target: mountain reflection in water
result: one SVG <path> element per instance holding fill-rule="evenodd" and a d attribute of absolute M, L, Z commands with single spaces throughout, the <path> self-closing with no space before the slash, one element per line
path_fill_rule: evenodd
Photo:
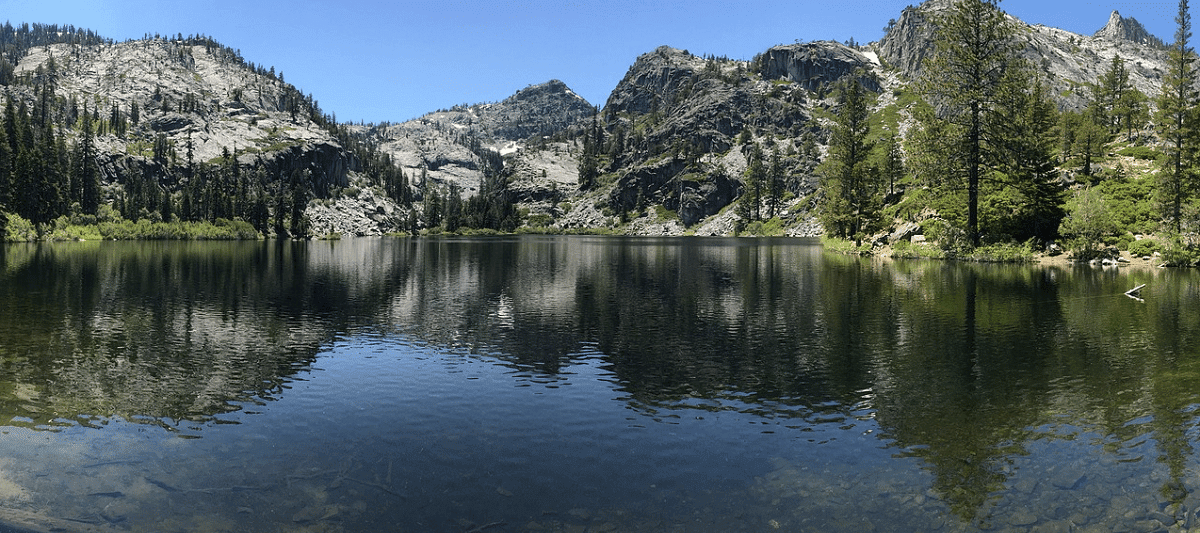
<path fill-rule="evenodd" d="M 71 243 L 3 246 L 0 263 L 0 521 L 36 530 L 570 531 L 956 530 L 1078 527 L 1149 530 L 1197 525 L 1197 397 L 1200 393 L 1196 273 L 1189 271 L 1125 271 L 875 260 L 825 254 L 814 241 L 525 236 L 500 238 L 358 239 L 330 242 Z M 1144 303 L 1121 295 L 1143 282 Z"/>

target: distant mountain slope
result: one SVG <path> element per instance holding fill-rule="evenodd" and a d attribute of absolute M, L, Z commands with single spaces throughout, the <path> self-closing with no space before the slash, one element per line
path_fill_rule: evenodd
<path fill-rule="evenodd" d="M 190 142 L 194 162 L 207 162 L 219 157 L 227 150 L 245 157 L 256 155 L 270 159 L 294 155 L 292 148 L 321 152 L 325 155 L 308 162 L 322 187 L 346 185 L 349 162 L 338 152 L 340 147 L 311 100 L 271 72 L 261 72 L 231 50 L 204 38 L 185 40 L 156 39 L 108 44 L 56 44 L 31 48 L 15 67 L 14 76 L 36 84 L 39 77 L 52 79 L 55 93 L 65 99 L 60 114 L 68 119 L 86 106 L 109 119 L 114 108 L 128 118 L 136 106 L 139 122 L 125 135 L 100 136 L 100 144 L 112 159 L 139 157 L 138 146 L 161 133 L 170 141 L 181 158 Z M 18 87 L 18 93 L 32 99 L 32 91 Z M 110 166 L 110 179 L 118 178 Z"/>
<path fill-rule="evenodd" d="M 543 138 L 579 129 L 596 112 L 594 107 L 558 79 L 522 89 L 501 102 L 460 106 L 434 112 L 406 122 L 359 129 L 360 133 L 376 145 L 380 151 L 389 154 L 406 173 L 414 178 L 414 185 L 421 186 L 421 176 L 443 185 L 452 183 L 470 195 L 477 191 L 482 178 L 488 152 L 506 155 L 515 153 L 532 142 L 540 144 Z M 553 173 L 559 182 L 574 183 L 574 171 L 565 175 L 561 171 Z"/>

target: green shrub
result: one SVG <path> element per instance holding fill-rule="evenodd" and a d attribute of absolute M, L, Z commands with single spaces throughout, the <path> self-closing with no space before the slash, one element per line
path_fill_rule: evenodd
<path fill-rule="evenodd" d="M 1131 255 L 1140 257 L 1143 256 L 1152 256 L 1154 253 L 1163 251 L 1163 246 L 1153 239 L 1143 239 L 1132 242 L 1127 249 Z"/>
<path fill-rule="evenodd" d="M 661 205 L 655 205 L 654 207 L 656 214 L 658 220 L 663 221 L 679 220 L 679 216 L 677 212 L 668 209 Z"/>
<path fill-rule="evenodd" d="M 973 250 L 965 257 L 969 260 L 983 262 L 997 262 L 1014 263 L 1031 262 L 1034 258 L 1031 241 L 1022 244 L 1006 243 L 998 243 L 979 247 Z"/>
<path fill-rule="evenodd" d="M 1160 152 L 1150 147 L 1144 146 L 1129 146 L 1116 152 L 1120 155 L 1137 159 L 1153 161 L 1162 155 Z"/>
<path fill-rule="evenodd" d="M 945 251 L 934 245 L 929 243 L 912 243 L 906 240 L 902 240 L 895 243 L 891 254 L 893 258 L 902 259 L 944 259 L 946 255 Z"/>
<path fill-rule="evenodd" d="M 144 218 L 135 222 L 127 220 L 99 223 L 98 230 L 103 238 L 113 240 L 253 240 L 262 237 L 247 221 L 218 219 L 214 222 L 153 222 Z"/>
<path fill-rule="evenodd" d="M 1153 180 L 1146 178 L 1130 178 L 1123 175 L 1118 175 L 1101 181 L 1095 188 L 1099 190 L 1113 223 L 1123 230 L 1134 233 L 1151 233 L 1159 226 L 1159 219 L 1153 197 L 1154 187 Z"/>
<path fill-rule="evenodd" d="M 0 213 L 0 216 L 7 216 L 7 223 L 5 227 L 5 233 L 2 240 L 9 242 L 30 242 L 38 240 L 38 234 L 34 225 L 26 219 L 15 214 L 8 214 Z"/>
<path fill-rule="evenodd" d="M 1114 246 L 1121 250 L 1128 250 L 1134 241 L 1135 240 L 1132 234 L 1128 233 L 1117 236 L 1109 236 L 1104 238 L 1103 241 L 1110 246 Z"/>
<path fill-rule="evenodd" d="M 1067 203 L 1067 215 L 1060 224 L 1059 232 L 1070 240 L 1070 247 L 1078 259 L 1086 260 L 1092 257 L 1103 246 L 1105 237 L 1116 231 L 1119 226 L 1100 187 L 1093 187 L 1075 192 L 1075 196 Z"/>
<path fill-rule="evenodd" d="M 1175 244 L 1165 248 L 1162 253 L 1165 264 L 1169 266 L 1193 266 L 1200 262 L 1200 249 Z"/>
<path fill-rule="evenodd" d="M 873 250 L 871 243 L 864 243 L 860 246 L 855 246 L 854 241 L 829 237 L 822 237 L 821 240 L 822 247 L 827 251 L 841 254 L 852 255 L 870 255 Z"/>

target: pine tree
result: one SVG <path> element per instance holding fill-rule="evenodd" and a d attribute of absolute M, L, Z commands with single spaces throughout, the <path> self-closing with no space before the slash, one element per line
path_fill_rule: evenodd
<path fill-rule="evenodd" d="M 962 140 L 959 144 L 967 193 L 967 235 L 972 245 L 979 246 L 979 204 L 980 182 L 985 172 L 986 153 L 989 149 L 989 120 L 997 105 L 997 98 L 1006 80 L 1006 72 L 1018 62 L 1014 37 L 1016 33 L 1015 26 L 998 7 L 999 0 L 959 0 L 938 20 L 933 53 L 924 67 L 926 74 L 920 84 L 921 91 L 943 118 L 961 128 Z"/>
<path fill-rule="evenodd" d="M 312 179 L 307 169 L 293 173 L 291 203 L 290 233 L 293 238 L 305 236 L 308 232 L 308 220 L 305 215 L 305 211 L 309 200 L 309 190 L 308 185 Z"/>
<path fill-rule="evenodd" d="M 598 112 L 594 112 L 590 129 L 584 136 L 582 152 L 578 165 L 578 181 L 580 189 L 585 191 L 593 188 L 599 175 L 599 157 L 601 141 L 600 136 L 600 129 L 598 123 Z"/>
<path fill-rule="evenodd" d="M 1090 86 L 1091 98 L 1090 107 L 1097 122 L 1105 127 L 1109 132 L 1114 134 L 1119 132 L 1121 128 L 1121 120 L 1120 105 L 1126 98 L 1125 94 L 1133 89 L 1130 80 L 1130 75 L 1123 60 L 1119 55 L 1115 55 L 1111 61 L 1108 70 L 1101 74 L 1096 84 Z"/>
<path fill-rule="evenodd" d="M 743 191 L 738 202 L 737 213 L 743 222 L 761 221 L 761 209 L 762 191 L 766 177 L 767 171 L 763 161 L 762 149 L 756 144 L 752 146 L 748 159 L 747 167 L 743 174 Z"/>
<path fill-rule="evenodd" d="M 1056 140 L 1057 109 L 1047 86 L 1038 75 L 1015 69 L 1009 73 L 1014 77 L 1001 94 L 997 128 L 1000 133 L 992 164 L 1004 178 L 1000 186 L 1014 189 L 1021 201 L 1016 212 L 1008 216 L 1021 227 L 1011 228 L 1019 234 L 1010 235 L 1022 240 L 1032 237 L 1048 240 L 1053 238 L 1063 214 L 1062 209 L 1064 190 L 1055 180 L 1057 173 L 1054 151 Z M 1103 128 L 1095 124 L 1096 132 L 1103 134 Z"/>
<path fill-rule="evenodd" d="M 1195 51 L 1188 43 L 1192 33 L 1187 0 L 1180 0 L 1176 20 L 1178 27 L 1168 57 L 1168 68 L 1157 103 L 1158 111 L 1156 119 L 1159 135 L 1165 145 L 1166 158 L 1162 169 L 1158 174 L 1158 194 L 1166 215 L 1176 233 L 1182 230 L 1182 205 L 1193 189 L 1195 183 L 1192 155 L 1197 149 L 1197 131 L 1195 127 L 1195 108 L 1198 99 L 1196 91 L 1197 75 L 1194 65 L 1196 58 Z"/>
<path fill-rule="evenodd" d="M 0 225 L 5 222 L 7 218 L 3 213 L 11 208 L 12 198 L 12 181 L 13 151 L 8 139 L 10 129 L 4 116 L 0 114 Z M 0 228 L 0 241 L 3 241 L 3 228 Z"/>
<path fill-rule="evenodd" d="M 423 207 L 424 223 L 426 228 L 434 228 L 440 225 L 442 221 L 442 201 L 434 186 L 427 182 L 423 197 Z"/>
<path fill-rule="evenodd" d="M 1076 122 L 1077 129 L 1074 135 L 1075 143 L 1072 151 L 1082 158 L 1083 175 L 1090 177 L 1093 173 L 1093 166 L 1105 153 L 1105 148 L 1110 139 L 1109 131 L 1104 124 L 1106 119 L 1102 116 L 1098 116 L 1093 110 L 1086 110 Z"/>
<path fill-rule="evenodd" d="M 839 107 L 831 133 L 828 156 L 818 169 L 821 185 L 825 191 L 819 215 L 827 232 L 839 238 L 853 238 L 859 245 L 867 228 L 875 219 L 881 203 L 882 188 L 879 183 L 879 175 L 869 163 L 874 144 L 867 139 L 870 133 L 870 106 L 867 94 L 860 81 L 856 78 L 840 87 L 838 97 Z"/>
<path fill-rule="evenodd" d="M 767 193 L 768 214 L 770 218 L 776 217 L 781 207 L 785 188 L 785 179 L 782 159 L 777 149 L 773 149 L 771 155 L 767 175 L 768 186 Z"/>
<path fill-rule="evenodd" d="M 13 185 L 13 209 L 20 216 L 31 221 L 38 217 L 39 201 L 40 169 L 38 165 L 40 159 L 35 143 L 31 121 L 27 106 L 22 102 L 11 115 L 11 120 L 5 120 L 14 127 L 9 139 L 14 148 L 12 187 Z M 6 111 L 6 117 L 11 109 L 11 105 Z"/>
<path fill-rule="evenodd" d="M 446 232 L 456 232 L 461 228 L 463 221 L 463 203 L 460 190 L 455 183 L 451 183 L 445 198 L 444 213 L 445 213 L 443 223 Z"/>
<path fill-rule="evenodd" d="M 1132 142 L 1134 130 L 1143 128 L 1149 120 L 1148 97 L 1137 88 L 1131 88 L 1122 94 L 1116 105 L 1116 113 L 1120 129 L 1126 130 L 1126 142 Z"/>
<path fill-rule="evenodd" d="M 286 183 L 282 175 L 279 175 L 276 180 L 275 199 L 275 209 L 273 215 L 273 225 L 275 234 L 277 238 L 283 238 L 287 236 L 286 223 L 286 213 L 288 209 L 287 204 L 288 199 Z"/>
<path fill-rule="evenodd" d="M 896 134 L 893 132 L 886 137 L 882 138 L 882 145 L 881 160 L 878 166 L 881 174 L 881 178 L 887 182 L 887 195 L 895 194 L 895 188 L 896 182 L 904 176 L 905 168 L 901 147 Z"/>
<path fill-rule="evenodd" d="M 80 201 L 83 213 L 93 215 L 97 213 L 100 201 L 99 170 L 96 160 L 97 156 L 91 118 L 85 112 L 82 127 L 76 147 L 76 159 L 75 180 L 79 181 Z"/>

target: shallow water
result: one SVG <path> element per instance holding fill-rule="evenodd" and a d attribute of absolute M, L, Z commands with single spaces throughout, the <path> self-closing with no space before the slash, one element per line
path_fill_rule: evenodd
<path fill-rule="evenodd" d="M 1153 530 L 1196 525 L 1200 314 L 1195 272 L 1164 270 L 1123 271 L 869 260 L 825 254 L 812 240 L 513 237 L 484 239 L 365 239 L 312 243 L 73 243 L 7 246 L 0 251 L 0 522 L 35 530 L 100 531 L 988 531 Z M 1141 303 L 1121 293 L 1146 282 Z"/>

